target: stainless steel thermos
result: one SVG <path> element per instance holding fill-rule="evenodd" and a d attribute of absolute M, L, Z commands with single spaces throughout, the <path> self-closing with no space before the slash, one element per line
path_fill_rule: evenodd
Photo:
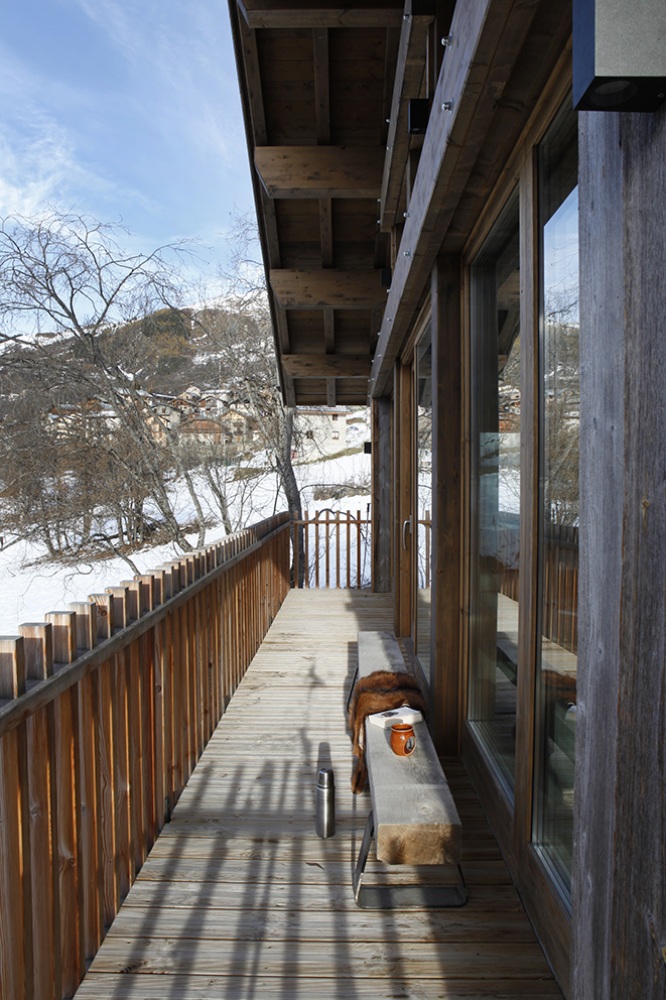
<path fill-rule="evenodd" d="M 332 769 L 323 768 L 318 771 L 316 791 L 316 832 L 319 837 L 325 838 L 333 836 L 335 832 L 335 796 L 334 773 Z"/>

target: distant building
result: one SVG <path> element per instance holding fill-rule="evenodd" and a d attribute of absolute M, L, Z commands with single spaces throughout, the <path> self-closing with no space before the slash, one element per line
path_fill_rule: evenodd
<path fill-rule="evenodd" d="M 295 441 L 292 454 L 296 462 L 308 462 L 338 454 L 348 448 L 348 412 L 343 409 L 322 407 L 310 408 L 299 407 L 296 414 L 295 427 Z"/>

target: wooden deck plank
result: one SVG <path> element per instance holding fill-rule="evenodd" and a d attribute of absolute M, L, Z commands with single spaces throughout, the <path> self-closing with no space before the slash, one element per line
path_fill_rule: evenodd
<path fill-rule="evenodd" d="M 433 943 L 354 940 L 347 938 L 343 920 L 338 935 L 339 947 L 327 940 L 315 941 L 298 937 L 294 939 L 203 939 L 196 936 L 196 926 L 192 936 L 125 937 L 114 934 L 94 962 L 96 972 L 122 974 L 136 973 L 164 976 L 170 972 L 177 973 L 189 968 L 193 976 L 234 976 L 251 972 L 273 978 L 278 989 L 280 979 L 302 976 L 335 981 L 356 978 L 382 980 L 390 978 L 391 970 L 399 965 L 402 976 L 408 979 L 418 976 L 424 979 L 471 978 L 476 980 L 533 979 L 548 975 L 548 967 L 537 942 L 500 943 L 494 948 L 480 947 L 478 942 Z"/>
<path fill-rule="evenodd" d="M 166 988 L 162 976 L 138 975 L 119 976 L 102 974 L 95 977 L 95 984 L 85 981 L 76 997 L 80 1000 L 97 1000 L 101 997 L 111 997 L 116 1000 L 190 1000 L 246 1000 L 250 997 L 261 996 L 292 1000 L 330 997 L 336 1000 L 377 1000 L 385 995 L 375 980 L 354 979 L 326 981 L 320 978 L 284 978 L 279 981 L 257 975 L 233 978 L 210 976 L 194 978 L 186 974 L 169 975 Z M 501 983 L 446 979 L 446 983 L 412 979 L 407 981 L 399 976 L 390 980 L 390 996 L 402 1000 L 507 1000 L 561 1000 L 562 995 L 553 980 L 506 980 Z"/>
<path fill-rule="evenodd" d="M 141 880 L 136 883 L 124 904 L 124 908 L 146 909 L 157 908 L 161 914 L 171 908 L 193 908 L 200 907 L 216 910 L 245 908 L 252 909 L 263 908 L 263 902 L 258 894 L 253 894 L 249 900 L 245 882 L 220 882 L 209 880 L 203 882 L 164 879 L 160 880 Z M 464 908 L 465 912 L 478 912 L 493 916 L 496 911 L 524 913 L 522 905 L 515 892 L 513 885 L 504 883 L 497 885 L 484 885 L 482 894 L 475 895 Z M 329 883 L 326 894 L 327 909 L 348 909 L 348 882 L 344 884 Z M 299 901 L 299 910 L 321 910 L 322 895 L 320 886 L 311 886 L 308 892 L 302 892 Z M 292 900 L 285 893 L 276 893 L 272 902 L 276 911 L 288 909 Z M 435 926 L 441 916 L 433 911 L 428 911 L 429 925 Z M 391 926 L 401 924 L 404 914 L 391 914 Z M 411 911 L 406 917 L 416 919 L 420 911 Z M 357 914 L 356 906 L 351 913 Z"/>
<path fill-rule="evenodd" d="M 269 935 L 272 941 L 296 941 L 335 942 L 340 935 L 342 920 L 345 934 L 353 940 L 368 942 L 474 942 L 487 941 L 488 937 L 514 945 L 521 942 L 534 943 L 533 931 L 525 914 L 519 910 L 506 910 L 500 905 L 489 911 L 483 902 L 460 909 L 454 918 L 442 920 L 425 911 L 398 914 L 390 922 L 378 920 L 375 915 L 359 909 L 342 913 L 339 904 L 335 909 L 327 907 L 322 909 L 322 892 L 308 894 L 310 908 L 303 908 L 304 900 L 299 896 L 297 909 L 293 899 L 284 899 L 290 906 L 263 908 L 260 895 L 253 906 L 246 890 L 221 907 L 194 905 L 175 907 L 164 897 L 151 899 L 151 905 L 160 907 L 159 934 L 168 938 L 194 937 L 198 940 L 254 941 Z M 124 907 L 117 919 L 113 934 L 126 938 L 151 938 L 155 934 L 150 907 Z M 340 902 L 343 894 L 336 894 L 336 903 Z"/>
<path fill-rule="evenodd" d="M 76 996 L 80 1000 L 206 1000 L 256 997 L 415 998 L 498 998 L 561 998 L 463 768 L 454 762 L 445 768 L 463 825 L 463 867 L 471 898 L 466 907 L 457 910 L 375 911 L 357 909 L 353 899 L 351 875 L 369 807 L 369 796 L 351 794 L 352 757 L 345 717 L 346 696 L 356 667 L 356 635 L 359 630 L 390 628 L 391 600 L 379 595 L 339 591 L 293 591 L 283 606 L 133 887 Z M 336 778 L 336 835 L 326 841 L 317 837 L 314 828 L 314 787 L 318 766 L 333 766 Z M 411 869 L 390 867 L 392 878 L 410 877 Z M 388 870 L 370 857 L 369 875 Z"/>

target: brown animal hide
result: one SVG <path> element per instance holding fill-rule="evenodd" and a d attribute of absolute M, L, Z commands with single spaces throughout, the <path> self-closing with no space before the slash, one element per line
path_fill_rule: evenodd
<path fill-rule="evenodd" d="M 364 790 L 367 780 L 367 773 L 363 740 L 363 728 L 365 720 L 368 715 L 398 708 L 405 705 L 418 710 L 425 716 L 427 711 L 425 702 L 418 683 L 414 677 L 406 673 L 387 671 L 376 671 L 358 680 L 355 686 L 349 712 L 349 723 L 352 735 L 352 749 L 357 761 L 351 784 L 354 793 L 359 793 Z"/>
<path fill-rule="evenodd" d="M 569 705 L 575 705 L 577 699 L 576 678 L 551 669 L 544 669 L 541 674 L 541 678 L 544 685 L 545 699 L 549 710 L 552 711 L 552 705 L 559 704 L 566 710 Z"/>

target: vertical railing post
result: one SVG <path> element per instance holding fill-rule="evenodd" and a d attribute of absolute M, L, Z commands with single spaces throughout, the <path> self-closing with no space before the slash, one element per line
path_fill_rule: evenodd
<path fill-rule="evenodd" d="M 34 988 L 33 977 L 34 946 L 32 917 L 33 897 L 30 890 L 31 884 L 29 837 L 27 830 L 29 819 L 28 781 L 27 776 L 28 765 L 25 729 L 6 734 L 0 741 L 0 802 L 3 807 L 0 814 L 0 860 L 7 859 L 0 872 L 0 897 L 3 901 L 2 922 L 6 943 L 0 964 L 0 980 L 6 983 L 7 996 L 29 996 Z M 15 700 L 25 691 L 26 675 L 23 641 L 21 637 L 0 638 L 0 699 Z"/>
<path fill-rule="evenodd" d="M 54 717 L 54 750 L 55 820 L 56 832 L 54 857 L 57 861 L 58 875 L 58 905 L 60 917 L 60 950 L 62 973 L 62 990 L 65 997 L 73 994 L 83 974 L 81 873 L 79 800 L 81 780 L 79 761 L 77 752 L 78 706 L 74 689 L 70 688 L 53 701 Z M 76 631 L 74 612 L 54 612 L 46 615 L 46 621 L 52 625 L 54 668 L 55 673 L 76 659 Z"/>
<path fill-rule="evenodd" d="M 54 707 L 52 703 L 32 714 L 26 719 L 27 783 L 29 802 L 29 820 L 26 827 L 29 837 L 29 876 L 25 884 L 30 884 L 32 901 L 32 917 L 30 933 L 34 955 L 31 961 L 33 968 L 33 988 L 35 997 L 61 997 L 60 918 L 57 857 L 53 851 L 56 836 L 54 760 Z M 21 625 L 19 629 L 23 643 L 27 680 L 43 681 L 53 675 L 53 646 L 51 625 L 46 623 Z"/>
<path fill-rule="evenodd" d="M 100 853 L 103 838 L 98 826 L 101 814 L 98 799 L 98 792 L 101 782 L 101 762 L 99 725 L 96 708 L 99 701 L 99 668 L 81 679 L 76 689 L 78 715 L 77 748 L 78 770 L 80 778 L 78 792 L 79 828 L 79 851 L 81 880 L 81 917 L 84 961 L 91 961 L 99 947 L 103 933 L 102 887 Z M 97 644 L 97 605 L 92 603 L 70 604 L 70 611 L 74 613 L 74 637 L 77 655 L 92 649 Z"/>

